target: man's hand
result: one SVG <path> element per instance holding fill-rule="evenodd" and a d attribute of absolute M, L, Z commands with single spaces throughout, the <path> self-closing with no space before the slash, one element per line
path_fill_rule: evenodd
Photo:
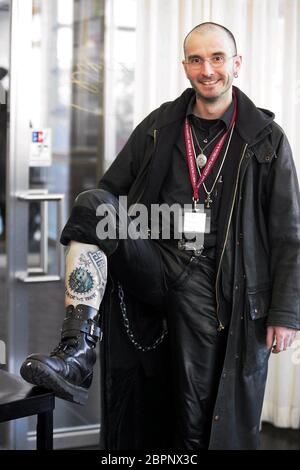
<path fill-rule="evenodd" d="M 290 347 L 295 337 L 297 330 L 289 328 L 278 326 L 267 326 L 267 334 L 266 343 L 269 350 L 272 346 L 272 353 L 278 353 L 285 350 Z M 276 341 L 274 345 L 274 340 Z"/>

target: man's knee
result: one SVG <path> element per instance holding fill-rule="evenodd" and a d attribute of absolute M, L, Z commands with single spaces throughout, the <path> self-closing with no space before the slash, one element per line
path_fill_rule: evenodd
<path fill-rule="evenodd" d="M 74 206 L 81 206 L 89 208 L 96 211 L 97 207 L 101 204 L 109 204 L 117 208 L 118 204 L 117 198 L 110 192 L 103 189 L 91 189 L 93 190 L 88 190 L 81 193 L 75 198 Z"/>

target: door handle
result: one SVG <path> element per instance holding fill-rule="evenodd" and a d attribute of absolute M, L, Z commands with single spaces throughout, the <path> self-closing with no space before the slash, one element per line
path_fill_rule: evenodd
<path fill-rule="evenodd" d="M 63 228 L 64 194 L 48 193 L 47 190 L 32 190 L 27 192 L 17 194 L 18 200 L 30 203 L 35 201 L 41 203 L 41 237 L 40 260 L 40 266 L 35 268 L 27 267 L 26 272 L 16 273 L 16 278 L 22 282 L 27 283 L 54 282 L 62 280 L 64 268 L 64 254 L 63 247 L 58 243 L 56 246 L 56 253 L 58 269 L 57 274 L 48 274 L 48 206 L 49 202 L 53 202 L 57 203 L 57 233 L 60 234 Z"/>

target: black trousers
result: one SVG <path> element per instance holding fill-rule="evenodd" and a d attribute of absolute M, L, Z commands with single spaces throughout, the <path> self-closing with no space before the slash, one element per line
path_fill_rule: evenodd
<path fill-rule="evenodd" d="M 99 220 L 95 215 L 97 206 L 102 203 L 111 204 L 119 211 L 118 199 L 104 190 L 92 190 L 80 194 L 76 200 L 70 218 L 63 231 L 61 240 L 65 245 L 71 240 L 98 245 L 108 256 L 110 270 L 128 292 L 144 302 L 164 310 L 167 320 L 170 350 L 170 365 L 173 384 L 173 398 L 175 422 L 173 449 L 196 450 L 208 448 L 214 405 L 226 347 L 227 330 L 217 331 L 218 323 L 216 315 L 215 294 L 215 278 L 216 274 L 214 254 L 208 249 L 196 258 L 192 253 L 179 251 L 174 243 L 167 241 L 157 241 L 149 239 L 99 240 L 96 233 L 96 225 Z M 127 217 L 125 213 L 120 215 Z"/>

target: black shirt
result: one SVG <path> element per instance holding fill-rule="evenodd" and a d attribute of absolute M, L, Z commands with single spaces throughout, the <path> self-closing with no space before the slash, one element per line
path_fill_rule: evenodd
<path fill-rule="evenodd" d="M 184 133 L 183 127 L 181 133 L 173 151 L 172 162 L 169 172 L 164 182 L 160 195 L 160 204 L 165 203 L 171 205 L 178 202 L 182 207 L 185 204 L 192 204 L 193 191 L 190 179 L 185 148 Z M 229 107 L 220 119 L 209 120 L 200 118 L 193 114 L 193 109 L 195 102 L 195 96 L 193 96 L 187 108 L 187 116 L 196 134 L 199 143 L 202 148 L 206 146 L 205 153 L 208 158 L 216 144 L 223 134 L 229 128 L 234 108 L 233 100 Z M 222 198 L 223 185 L 227 182 L 232 186 L 232 176 L 236 173 L 237 165 L 237 152 L 235 152 L 233 139 L 232 141 L 217 182 L 211 195 L 212 202 L 211 209 L 211 226 L 210 233 L 205 234 L 204 239 L 204 244 L 205 248 L 211 248 L 216 246 L 218 217 Z M 208 191 L 211 189 L 219 170 L 228 143 L 229 135 L 225 139 L 223 147 L 211 173 L 206 179 L 205 184 Z M 203 205 L 207 196 L 202 184 L 199 191 L 199 203 Z M 195 152 L 200 154 L 200 150 L 194 138 Z M 173 226 L 170 230 L 172 234 Z M 217 138 L 213 139 L 218 134 Z"/>

